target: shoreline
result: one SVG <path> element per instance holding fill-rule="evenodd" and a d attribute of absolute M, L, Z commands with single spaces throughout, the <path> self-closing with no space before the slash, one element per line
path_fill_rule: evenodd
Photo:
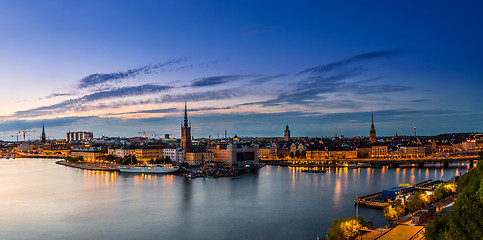
<path fill-rule="evenodd" d="M 64 161 L 56 161 L 55 163 L 59 165 L 61 165 L 71 167 L 85 170 L 102 171 L 118 172 L 119 170 L 117 166 L 112 164 L 86 162 L 84 163 L 71 163 Z"/>

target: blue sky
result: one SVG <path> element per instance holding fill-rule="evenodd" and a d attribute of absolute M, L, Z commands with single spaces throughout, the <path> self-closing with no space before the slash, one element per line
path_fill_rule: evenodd
<path fill-rule="evenodd" d="M 378 135 L 409 135 L 417 125 L 418 134 L 425 135 L 461 131 L 481 131 L 483 112 L 482 106 L 483 46 L 482 16 L 479 11 L 483 4 L 476 1 L 445 1 L 431 2 L 409 1 L 193 1 L 0 1 L 0 81 L 2 85 L 0 116 L 0 140 L 14 140 L 10 135 L 21 129 L 32 129 L 32 139 L 39 135 L 42 123 L 46 124 L 47 135 L 52 138 L 63 138 L 68 130 L 83 130 L 94 131 L 95 136 L 136 136 L 142 131 L 179 136 L 183 104 L 187 100 L 195 137 L 215 136 L 224 132 L 246 136 L 281 136 L 285 125 L 289 124 L 294 136 L 367 136 L 373 111 Z"/>

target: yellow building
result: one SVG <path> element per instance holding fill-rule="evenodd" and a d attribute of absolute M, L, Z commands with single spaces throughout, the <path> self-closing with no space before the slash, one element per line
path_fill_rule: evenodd
<path fill-rule="evenodd" d="M 93 149 L 75 149 L 70 152 L 71 157 L 77 157 L 82 156 L 85 162 L 86 161 L 95 161 L 103 154 L 99 151 L 101 150 Z"/>
<path fill-rule="evenodd" d="M 388 155 L 388 146 L 382 145 L 373 145 L 372 147 L 372 151 L 371 153 L 372 157 L 384 157 Z"/>
<path fill-rule="evenodd" d="M 203 161 L 203 160 L 211 162 L 212 160 L 213 162 L 213 154 L 212 152 L 204 153 L 199 152 L 197 153 L 191 152 L 187 152 L 185 156 L 185 161 L 183 161 L 189 165 L 201 165 Z"/>
<path fill-rule="evenodd" d="M 349 150 L 351 151 L 328 151 L 328 154 L 329 158 L 336 159 L 346 159 L 357 158 L 357 151 L 353 150 Z"/>
<path fill-rule="evenodd" d="M 327 152 L 324 150 L 314 150 L 312 151 L 307 151 L 306 154 L 306 158 L 309 159 L 326 159 L 327 157 Z"/>
<path fill-rule="evenodd" d="M 156 148 L 141 148 L 139 149 L 135 149 L 134 154 L 135 155 L 137 160 L 140 161 L 146 162 L 151 160 L 152 159 L 160 158 L 162 155 L 162 149 Z"/>

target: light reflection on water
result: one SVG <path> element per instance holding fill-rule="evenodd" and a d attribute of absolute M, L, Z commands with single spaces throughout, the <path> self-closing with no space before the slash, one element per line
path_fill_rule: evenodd
<path fill-rule="evenodd" d="M 113 172 L 87 171 L 56 165 L 53 160 L 31 159 L 20 159 L 10 160 L 0 159 L 0 239 L 16 238 L 21 239 L 225 239 L 313 239 L 318 235 L 324 235 L 333 219 L 355 215 L 354 198 L 404 183 L 417 183 L 429 179 L 449 178 L 467 171 L 466 165 L 450 169 L 433 168 L 420 169 L 414 168 L 362 168 L 358 169 L 336 168 L 324 173 L 305 173 L 299 168 L 268 166 L 263 168 L 257 173 L 251 173 L 229 178 L 206 179 L 200 178 L 190 180 L 183 177 L 171 175 L 129 175 Z M 384 224 L 381 210 L 359 207 L 359 214 L 379 225 Z"/>

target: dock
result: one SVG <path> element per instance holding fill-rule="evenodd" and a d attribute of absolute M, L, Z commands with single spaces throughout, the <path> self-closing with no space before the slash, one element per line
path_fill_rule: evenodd
<path fill-rule="evenodd" d="M 355 203 L 363 206 L 375 208 L 383 208 L 391 204 L 391 202 L 379 200 L 376 199 L 381 196 L 382 198 L 382 191 L 358 197 L 354 200 Z M 408 187 L 407 192 L 413 192 L 417 190 L 427 191 L 434 190 L 434 187 L 438 185 L 438 184 L 442 182 L 438 180 L 430 180 L 432 179 L 415 184 L 414 186 Z"/>

